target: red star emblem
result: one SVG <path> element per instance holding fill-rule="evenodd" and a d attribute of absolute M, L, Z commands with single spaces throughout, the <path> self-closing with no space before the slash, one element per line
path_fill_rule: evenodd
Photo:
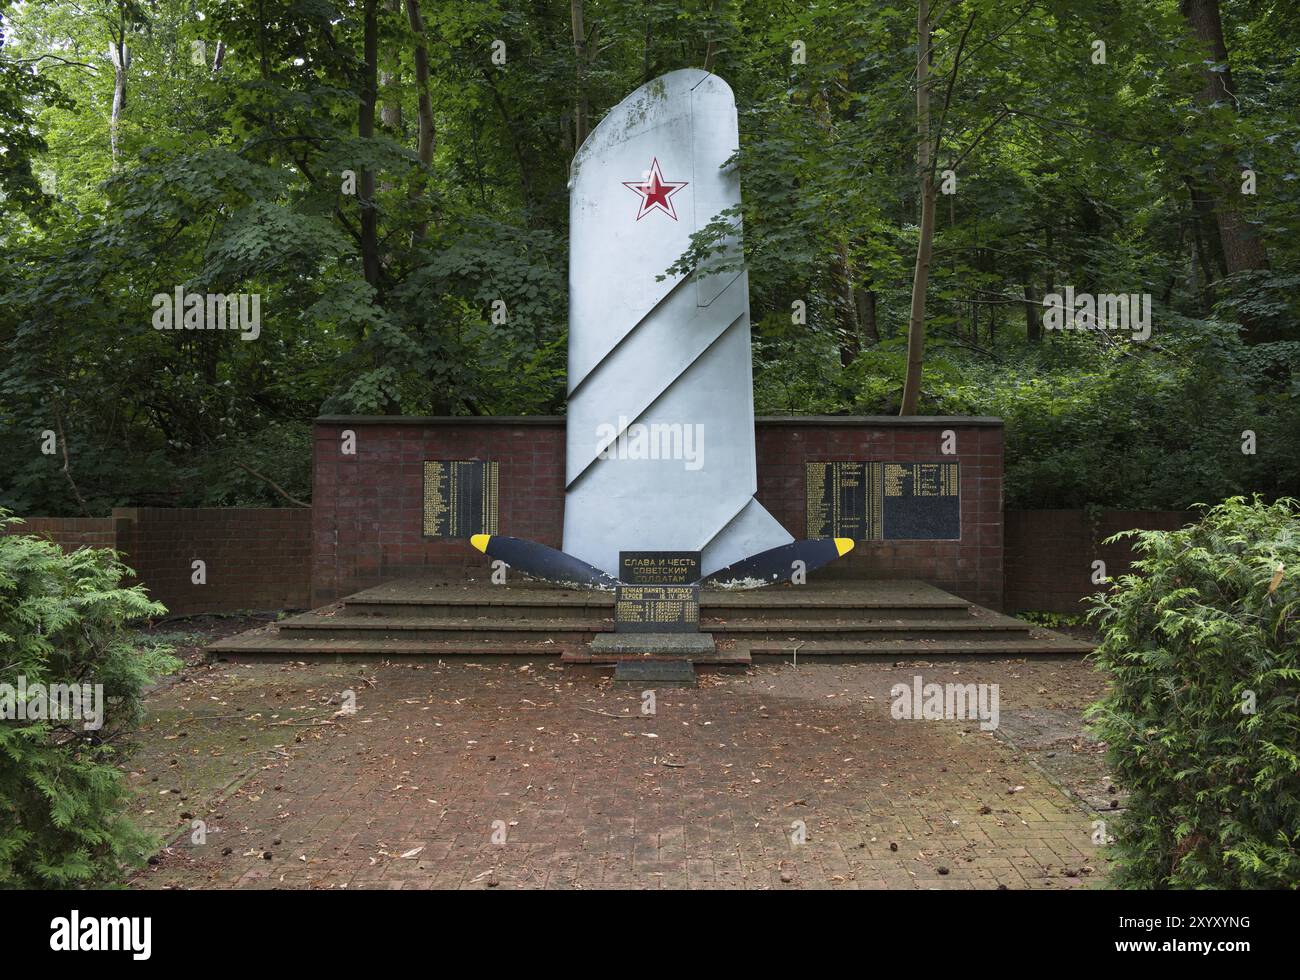
<path fill-rule="evenodd" d="M 638 221 L 649 212 L 656 209 L 661 210 L 676 222 L 677 218 L 671 199 L 675 193 L 689 183 L 684 181 L 677 182 L 665 181 L 662 176 L 657 158 L 652 158 L 652 162 L 644 180 L 621 183 L 641 196 L 641 200 L 637 217 Z"/>

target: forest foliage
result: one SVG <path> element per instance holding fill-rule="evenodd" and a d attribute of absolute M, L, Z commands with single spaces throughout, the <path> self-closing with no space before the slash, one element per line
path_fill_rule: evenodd
<path fill-rule="evenodd" d="M 0 48 L 0 504 L 26 514 L 101 514 L 114 505 L 278 504 L 310 496 L 309 420 L 321 413 L 514 414 L 563 412 L 566 358 L 568 166 L 578 144 L 603 113 L 645 81 L 674 68 L 707 66 L 730 82 L 740 107 L 742 215 L 721 215 L 679 262 L 690 269 L 730 220 L 743 219 L 750 277 L 757 412 L 893 414 L 900 410 L 923 190 L 918 183 L 918 7 L 908 4 L 707 0 L 673 3 L 380 0 L 26 0 L 4 4 Z M 999 415 L 1006 419 L 1009 506 L 1179 507 L 1252 489 L 1273 496 L 1300 488 L 1300 58 L 1300 23 L 1284 5 L 1246 0 L 952 0 L 929 11 L 926 81 L 938 192 L 924 316 L 927 340 L 918 411 Z M 1077 292 L 1150 295 L 1152 336 L 1045 329 L 1043 297 L 1069 286 Z M 153 296 L 183 291 L 260 296 L 260 334 L 155 330 Z"/>

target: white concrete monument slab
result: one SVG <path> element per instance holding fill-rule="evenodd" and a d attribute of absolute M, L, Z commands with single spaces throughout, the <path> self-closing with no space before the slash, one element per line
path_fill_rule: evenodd
<path fill-rule="evenodd" d="M 748 286 L 742 263 L 739 220 L 723 254 L 692 274 L 664 276 L 670 266 L 687 250 L 691 235 L 740 201 L 739 176 L 731 160 L 739 144 L 733 93 L 723 80 L 700 69 L 671 72 L 639 88 L 610 112 L 589 136 L 573 160 L 570 184 L 570 317 L 564 552 L 616 576 L 620 551 L 652 550 L 700 551 L 704 575 L 794 540 L 757 501 Z"/>

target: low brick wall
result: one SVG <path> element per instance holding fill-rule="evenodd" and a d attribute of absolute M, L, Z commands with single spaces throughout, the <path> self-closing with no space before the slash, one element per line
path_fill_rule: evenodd
<path fill-rule="evenodd" d="M 565 424 L 561 417 L 480 418 L 323 417 L 315 425 L 312 554 L 312 595 L 319 604 L 399 576 L 436 571 L 451 580 L 488 574 L 488 561 L 465 541 L 422 537 L 423 465 L 426 460 L 492 460 L 499 464 L 499 533 L 533 540 L 558 548 L 562 543 L 564 492 Z M 795 417 L 756 420 L 758 499 L 796 539 L 807 537 L 805 462 L 843 460 L 961 463 L 961 540 L 861 542 L 846 559 L 827 568 L 827 574 L 864 578 L 919 578 L 984 605 L 999 608 L 1002 590 L 1002 423 L 995 418 Z M 956 454 L 944 455 L 940 445 L 946 429 L 956 432 Z M 342 452 L 345 431 L 355 433 L 355 455 Z"/>
<path fill-rule="evenodd" d="M 432 571 L 457 579 L 473 575 L 482 577 L 489 569 L 485 558 L 466 541 L 423 538 L 423 485 L 425 460 L 497 460 L 500 473 L 499 532 L 560 548 L 562 533 L 564 466 L 564 421 L 553 417 L 430 420 L 396 417 L 390 418 L 334 418 L 317 420 L 314 433 L 312 567 L 313 604 L 321 604 L 392 578 Z M 343 432 L 356 433 L 356 452 L 352 456 L 342 453 Z"/>
<path fill-rule="evenodd" d="M 23 519 L 23 523 L 9 525 L 2 533 L 38 536 L 53 541 L 66 551 L 72 551 L 82 547 L 115 548 L 117 544 L 116 522 L 113 517 L 95 518 L 69 518 L 29 517 Z"/>
<path fill-rule="evenodd" d="M 253 609 L 303 608 L 310 604 L 310 552 L 311 510 L 306 508 L 139 508 L 114 510 L 114 516 L 128 519 L 129 537 L 118 545 L 127 555 L 127 561 L 154 598 L 166 605 L 173 615 Z M 194 585 L 192 564 L 196 559 L 205 562 L 206 584 Z"/>
<path fill-rule="evenodd" d="M 1005 580 L 1004 599 L 1006 612 L 1042 611 L 1080 614 L 1088 608 L 1081 601 L 1103 587 L 1092 582 L 1094 560 L 1105 561 L 1107 575 L 1113 578 L 1128 572 L 1133 556 L 1127 541 L 1103 546 L 1104 539 L 1127 529 L 1175 530 L 1196 519 L 1196 513 L 1181 511 L 1103 511 L 1091 518 L 1085 510 L 1036 510 L 1005 512 Z"/>
<path fill-rule="evenodd" d="M 370 473 L 375 460 L 349 472 L 339 461 L 317 461 L 317 500 L 333 499 L 333 511 L 318 501 L 313 511 L 297 508 L 118 509 L 105 518 L 29 518 L 6 532 L 44 536 L 70 551 L 86 545 L 121 550 L 148 590 L 175 615 L 255 609 L 304 608 L 405 573 L 437 571 L 452 577 L 484 575 L 485 559 L 465 542 L 421 537 L 422 463 L 425 458 L 488 458 L 489 447 L 502 464 L 501 531 L 559 546 L 561 540 L 563 425 L 558 419 L 541 423 L 521 423 L 504 435 L 488 426 L 400 427 L 366 436 L 371 452 L 390 457 L 380 468 L 401 478 L 386 483 Z M 1083 612 L 1081 600 L 1099 590 L 1091 581 L 1093 560 L 1104 560 L 1112 578 L 1128 570 L 1132 556 L 1127 544 L 1101 545 L 1103 539 L 1128 528 L 1176 530 L 1196 517 L 1184 511 L 1102 511 L 1092 520 L 1084 510 L 1001 511 L 996 459 L 1000 461 L 1000 432 L 986 438 L 979 425 L 962 435 L 962 541 L 861 542 L 847 558 L 826 568 L 825 575 L 858 578 L 921 578 L 981 604 L 1013 611 Z M 795 536 L 803 536 L 806 510 L 802 464 L 808 460 L 867 458 L 931 458 L 926 430 L 868 434 L 830 423 L 812 427 L 792 420 L 759 421 L 759 499 Z M 207 585 L 191 584 L 193 560 L 207 563 Z M 989 584 L 995 574 L 1002 589 Z"/>
<path fill-rule="evenodd" d="M 32 534 L 47 537 L 69 551 L 84 546 L 118 549 L 153 598 L 163 603 L 173 615 L 257 609 L 305 608 L 310 601 L 311 511 L 305 508 L 118 508 L 107 518 L 26 518 L 24 524 L 12 526 L 7 533 Z M 206 584 L 194 585 L 192 564 L 197 558 L 206 564 Z"/>
<path fill-rule="evenodd" d="M 761 418 L 757 425 L 757 498 L 796 539 L 807 537 L 806 462 L 845 460 L 877 460 L 903 462 L 956 462 L 960 463 L 960 540 L 859 541 L 846 557 L 830 564 L 820 574 L 829 577 L 864 579 L 919 579 L 986 607 L 1002 607 L 1002 470 L 1003 434 L 1001 420 L 951 417 L 826 418 Z M 955 435 L 955 454 L 941 453 L 942 434 L 950 429 Z"/>

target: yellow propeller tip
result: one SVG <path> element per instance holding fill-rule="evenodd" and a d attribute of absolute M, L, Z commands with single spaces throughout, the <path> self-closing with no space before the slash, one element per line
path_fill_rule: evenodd
<path fill-rule="evenodd" d="M 470 540 L 473 547 L 486 554 L 489 541 L 491 536 L 487 534 L 477 534 L 471 536 Z"/>
<path fill-rule="evenodd" d="M 835 538 L 834 540 L 838 555 L 842 556 L 846 554 L 854 548 L 854 540 L 846 538 Z"/>

